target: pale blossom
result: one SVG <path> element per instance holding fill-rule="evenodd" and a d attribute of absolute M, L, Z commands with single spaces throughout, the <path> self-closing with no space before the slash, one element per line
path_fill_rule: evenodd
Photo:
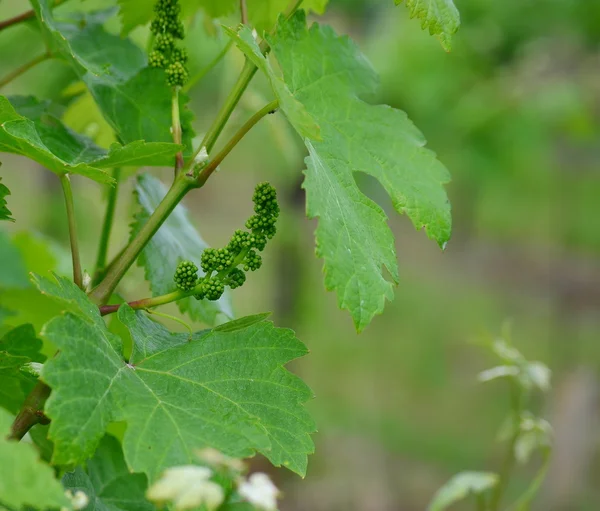
<path fill-rule="evenodd" d="M 209 468 L 192 465 L 171 467 L 165 471 L 160 479 L 149 488 L 146 494 L 147 498 L 156 503 L 171 501 L 175 510 L 181 511 L 196 508 L 203 504 L 210 510 L 216 509 L 224 500 L 224 492 L 221 486 L 210 480 L 212 472 Z"/>
<path fill-rule="evenodd" d="M 277 504 L 276 500 L 280 493 L 267 474 L 261 473 L 255 473 L 249 476 L 248 480 L 241 482 L 238 488 L 240 496 L 258 508 L 267 511 L 277 511 Z"/>

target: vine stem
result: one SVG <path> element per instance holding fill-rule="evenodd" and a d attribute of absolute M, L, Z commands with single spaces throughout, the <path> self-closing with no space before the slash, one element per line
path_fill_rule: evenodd
<path fill-rule="evenodd" d="M 40 63 L 52 58 L 51 53 L 47 52 L 27 62 L 4 77 L 5 78 L 0 79 L 0 89 L 6 85 Z"/>
<path fill-rule="evenodd" d="M 105 304 L 121 279 L 133 263 L 145 246 L 189 190 L 195 187 L 195 183 L 184 174 L 179 174 L 163 199 L 144 225 L 125 249 L 120 257 L 111 265 L 102 281 L 90 293 L 90 298 L 100 305 Z"/>
<path fill-rule="evenodd" d="M 180 118 L 179 99 L 179 91 L 180 87 L 176 86 L 173 87 L 172 100 L 172 134 L 174 143 L 180 145 L 182 144 L 182 130 Z M 175 175 L 184 167 L 184 163 L 182 151 L 179 151 L 176 156 L 175 171 Z"/>
<path fill-rule="evenodd" d="M 98 249 L 97 259 L 95 269 L 93 280 L 93 285 L 97 284 L 107 265 L 107 257 L 109 242 L 113 224 L 121 174 L 121 168 L 114 168 L 112 175 L 115 181 L 115 185 L 109 188 L 107 203 Z"/>
<path fill-rule="evenodd" d="M 542 464 L 531 484 L 518 500 L 507 509 L 510 511 L 514 510 L 517 511 L 525 511 L 529 509 L 529 505 L 539 490 L 545 479 L 548 470 L 550 466 L 551 456 L 551 449 L 547 448 L 545 452 Z"/>
<path fill-rule="evenodd" d="M 233 41 L 231 38 L 229 41 L 223 48 L 219 53 L 210 63 L 200 70 L 192 77 L 188 81 L 182 88 L 182 92 L 188 92 L 197 82 L 202 80 L 225 56 L 233 45 Z"/>
<path fill-rule="evenodd" d="M 248 14 L 247 9 L 246 0 L 240 0 L 240 5 L 241 23 L 245 25 L 249 24 L 248 23 Z"/>
<path fill-rule="evenodd" d="M 49 420 L 43 413 L 44 405 L 50 394 L 51 390 L 47 385 L 40 381 L 38 382 L 26 399 L 21 410 L 15 419 L 12 425 L 10 434 L 8 438 L 14 440 L 19 440 L 35 425 L 39 423 L 44 424 L 48 424 Z"/>
<path fill-rule="evenodd" d="M 493 491 L 489 507 L 490 511 L 498 511 L 501 501 L 508 484 L 512 470 L 516 461 L 514 451 L 516 443 L 520 435 L 521 405 L 521 390 L 516 382 L 510 380 L 511 409 L 517 430 L 512 436 L 509 442 L 508 447 L 502 467 L 499 476 L 499 480 Z"/>
<path fill-rule="evenodd" d="M 274 100 L 255 113 L 234 135 L 214 158 L 203 168 L 197 178 L 198 186 L 203 186 L 213 172 L 217 169 L 220 164 L 247 133 L 265 116 L 276 111 L 279 106 L 279 100 Z"/>
<path fill-rule="evenodd" d="M 196 158 L 204 147 L 209 154 L 213 148 L 218 138 L 250 82 L 258 68 L 250 61 L 246 58 L 241 74 L 227 97 L 216 118 L 203 139 L 200 145 L 188 163 L 188 167 L 192 166 Z"/>
<path fill-rule="evenodd" d="M 0 22 L 0 31 L 20 23 L 26 21 L 35 17 L 35 11 L 32 9 L 14 17 L 4 21 Z M 55 7 L 64 2 L 66 0 L 55 0 L 53 7 Z"/>
<path fill-rule="evenodd" d="M 73 278 L 74 282 L 79 288 L 83 289 L 83 280 L 78 241 L 73 196 L 69 174 L 68 173 L 60 175 L 60 180 L 62 187 L 65 200 L 68 223 L 73 269 Z"/>

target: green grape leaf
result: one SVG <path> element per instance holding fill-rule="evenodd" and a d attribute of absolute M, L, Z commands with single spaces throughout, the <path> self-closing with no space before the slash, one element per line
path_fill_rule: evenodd
<path fill-rule="evenodd" d="M 41 509 L 66 507 L 70 505 L 64 493 L 63 487 L 54 477 L 53 469 L 39 460 L 37 452 L 32 445 L 7 439 L 13 418 L 8 412 L 0 409 L 0 503 L 14 509 L 20 509 L 27 506 Z"/>
<path fill-rule="evenodd" d="M 71 129 L 89 136 L 92 140 L 103 148 L 107 148 L 116 141 L 115 135 L 112 128 L 105 119 L 95 102 L 93 97 L 82 82 L 77 83 L 85 90 L 81 94 L 70 102 L 62 116 L 63 122 Z"/>
<path fill-rule="evenodd" d="M 128 81 L 116 82 L 109 77 L 98 77 L 88 74 L 83 78 L 105 118 L 119 136 L 122 141 L 126 143 L 142 140 L 149 142 L 171 142 L 173 137 L 170 128 L 172 123 L 171 112 L 171 89 L 166 83 L 163 69 L 143 68 Z M 189 99 L 185 94 L 180 93 L 179 97 L 184 150 L 184 155 L 191 155 L 192 149 L 192 140 L 194 133 L 191 124 L 193 116 L 186 106 Z"/>
<path fill-rule="evenodd" d="M 320 129 L 313 118 L 306 110 L 303 104 L 296 100 L 285 83 L 282 78 L 276 75 L 269 62 L 262 53 L 251 31 L 247 26 L 244 26 L 238 31 L 225 27 L 226 33 L 233 39 L 240 50 L 244 52 L 247 56 L 268 78 L 281 107 L 287 117 L 297 130 L 301 137 L 317 140 L 320 140 Z"/>
<path fill-rule="evenodd" d="M 162 142 L 147 142 L 139 140 L 130 143 L 125 146 L 116 143 L 111 146 L 108 153 L 105 158 L 95 161 L 94 165 L 101 168 L 110 168 L 124 166 L 133 166 L 137 167 L 146 166 L 172 166 L 175 160 L 175 156 L 183 147 L 174 143 Z"/>
<path fill-rule="evenodd" d="M 70 22 L 60 22 L 54 19 L 48 0 L 32 0 L 32 5 L 41 24 L 47 40 L 53 48 L 53 53 L 63 57 L 74 66 L 79 75 L 87 73 L 96 76 L 108 75 L 114 80 L 127 80 L 146 64 L 146 58 L 144 52 L 129 39 L 110 34 L 104 30 L 103 25 L 115 10 L 111 9 L 87 14 L 79 13 L 70 15 L 76 17 Z"/>
<path fill-rule="evenodd" d="M 337 290 L 339 306 L 350 311 L 359 332 L 370 322 L 374 315 L 382 312 L 385 300 L 393 298 L 393 283 L 384 278 L 384 267 L 395 283 L 399 279 L 392 232 L 387 225 L 385 212 L 359 190 L 354 178 L 354 172 L 364 172 L 378 179 L 390 196 L 396 210 L 409 216 L 416 229 L 425 228 L 428 236 L 444 247 L 450 235 L 451 225 L 450 207 L 443 184 L 449 181 L 448 171 L 425 146 L 425 141 L 422 135 L 402 111 L 384 105 L 372 106 L 359 98 L 375 93 L 378 78 L 365 58 L 347 37 L 338 38 L 331 28 L 315 25 L 307 30 L 304 13 L 300 11 L 287 22 L 280 24 L 277 33 L 269 41 L 291 92 L 320 126 L 322 141 L 304 139 L 309 152 L 304 186 L 307 194 L 307 215 L 320 218 L 316 234 L 317 254 L 324 259 L 326 288 Z"/>
<path fill-rule="evenodd" d="M 233 321 L 225 327 L 195 333 L 190 341 L 188 334 L 179 334 L 179 340 L 162 327 L 154 325 L 146 330 L 146 318 L 126 305 L 120 307 L 118 317 L 130 330 L 136 348 L 129 363 L 125 361 L 113 334 L 97 324 L 102 320 L 97 311 L 95 320 L 87 315 L 93 304 L 72 282 L 54 283 L 54 291 L 58 299 L 68 298 L 81 312 L 68 312 L 51 320 L 44 328 L 43 335 L 60 349 L 60 354 L 44 364 L 42 378 L 53 390 L 44 410 L 52 420 L 48 436 L 54 443 L 53 462 L 57 464 L 79 463 L 92 455 L 110 422 L 121 421 L 128 423 L 123 446 L 129 470 L 146 473 L 152 481 L 167 467 L 192 462 L 196 449 L 210 446 L 234 457 L 245 457 L 259 451 L 278 466 L 283 465 L 301 474 L 305 472 L 308 454 L 314 449 L 310 435 L 315 425 L 302 404 L 311 397 L 311 391 L 301 380 L 284 369 L 283 365 L 308 352 L 291 331 L 276 328 L 262 316 L 251 320 Z M 48 281 L 45 290 L 52 293 L 52 283 Z M 81 306 L 82 301 L 88 301 L 88 307 Z"/>
<path fill-rule="evenodd" d="M 187 211 L 181 203 L 174 210 L 143 250 L 137 263 L 145 269 L 145 276 L 149 283 L 154 296 L 166 294 L 177 290 L 173 277 L 178 263 L 183 260 L 193 261 L 199 269 L 199 275 L 204 275 L 200 268 L 201 254 L 208 246 L 198 233 L 190 221 Z M 159 180 L 148 174 L 141 174 L 136 180 L 136 198 L 140 208 L 132 225 L 132 237 L 136 235 L 164 197 L 167 191 Z M 218 314 L 223 314 L 229 318 L 233 317 L 228 295 L 224 296 L 216 302 L 205 300 L 196 300 L 193 296 L 176 302 L 181 312 L 186 313 L 194 320 L 210 325 L 215 324 Z"/>
<path fill-rule="evenodd" d="M 8 209 L 7 204 L 5 197 L 11 195 L 10 190 L 5 185 L 1 183 L 1 176 L 0 178 L 0 220 L 7 220 L 13 222 L 16 220 L 10 215 L 12 215 L 11 211 Z"/>
<path fill-rule="evenodd" d="M 486 472 L 476 472 L 467 471 L 456 474 L 448 482 L 437 491 L 427 509 L 429 511 L 442 511 L 449 508 L 453 504 L 467 497 L 471 494 L 479 495 L 493 488 L 498 482 L 499 478 L 497 474 Z"/>
<path fill-rule="evenodd" d="M 0 378 L 2 382 L 0 386 L 0 406 L 15 414 L 19 410 L 26 396 L 32 389 L 35 384 L 36 378 L 24 370 L 30 363 L 42 363 L 46 358 L 40 353 L 42 346 L 42 341 L 36 338 L 35 329 L 29 324 L 25 324 L 8 331 L 0 341 Z"/>
<path fill-rule="evenodd" d="M 95 454 L 86 464 L 85 469 L 79 466 L 72 472 L 66 473 L 62 480 L 64 486 L 73 492 L 82 491 L 88 496 L 90 504 L 85 511 L 152 511 L 156 508 L 144 498 L 147 485 L 147 477 L 143 474 L 130 472 L 125 462 L 120 444 L 116 438 L 107 435 L 103 437 Z"/>
<path fill-rule="evenodd" d="M 37 161 L 56 173 L 61 175 L 67 172 L 81 174 L 101 182 L 112 183 L 113 178 L 102 169 L 118 166 L 155 166 L 172 165 L 176 154 L 182 147 L 173 143 L 134 141 L 124 146 L 114 143 L 108 152 L 95 144 L 92 140 L 69 129 L 48 111 L 50 106 L 47 102 L 38 102 L 34 97 L 13 97 L 9 99 L 0 96 L 0 112 L 4 109 L 5 114 L 12 117 L 10 121 L 3 123 L 0 133 L 0 150 L 25 155 Z M 23 113 L 29 114 L 31 118 L 24 118 Z"/>
<path fill-rule="evenodd" d="M 436 35 L 440 41 L 443 48 L 447 51 L 451 51 L 451 38 L 457 31 L 460 25 L 460 16 L 458 11 L 452 0 L 404 0 L 407 7 L 411 18 L 416 17 L 421 20 L 421 29 L 428 30 L 431 35 Z M 395 5 L 400 5 L 403 0 L 395 0 Z"/>
<path fill-rule="evenodd" d="M 259 31 L 271 29 L 277 20 L 279 14 L 285 11 L 290 5 L 289 0 L 253 0 L 248 2 L 248 12 L 249 24 Z M 153 16 L 153 7 L 154 3 L 146 0 L 118 0 L 123 27 L 123 34 L 127 34 L 138 25 L 144 25 L 150 22 Z M 233 14 L 239 7 L 239 0 L 181 0 L 182 12 L 183 17 L 192 16 L 198 9 L 202 9 L 213 18 L 217 18 Z M 324 13 L 329 0 L 304 0 L 302 7 L 318 14 Z"/>
<path fill-rule="evenodd" d="M 37 122 L 21 116 L 6 97 L 0 95 L 0 151 L 23 155 L 39 163 L 53 172 L 60 175 L 67 173 L 80 174 L 102 183 L 112 183 L 112 178 L 104 171 L 87 163 L 103 156 L 104 151 L 87 138 L 73 132 L 67 128 L 55 118 L 48 115 L 44 119 L 40 118 Z"/>
<path fill-rule="evenodd" d="M 39 19 L 62 56 L 71 63 L 90 91 L 107 122 L 115 130 L 119 140 L 125 144 L 137 141 L 172 143 L 171 124 L 171 89 L 167 86 L 163 70 L 146 68 L 147 60 L 145 52 L 129 39 L 110 34 L 104 30 L 103 25 L 112 10 L 81 15 L 70 23 L 54 21 L 47 0 L 35 0 L 33 4 Z M 185 106 L 189 98 L 180 93 L 181 122 L 186 156 L 192 153 L 191 141 L 194 135 L 191 126 L 192 115 Z M 172 158 L 167 163 L 161 162 L 153 165 L 172 165 Z M 125 162 L 121 165 L 133 165 L 138 163 Z M 145 2 L 151 10 L 154 3 Z"/>

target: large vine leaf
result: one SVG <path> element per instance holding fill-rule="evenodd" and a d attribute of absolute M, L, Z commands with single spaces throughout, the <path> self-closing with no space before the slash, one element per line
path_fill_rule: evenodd
<path fill-rule="evenodd" d="M 0 220 L 7 220 L 12 222 L 16 221 L 12 217 L 12 212 L 8 209 L 7 204 L 5 197 L 11 194 L 10 190 L 5 185 L 1 183 L 1 176 L 0 179 Z"/>
<path fill-rule="evenodd" d="M 39 460 L 35 448 L 29 444 L 7 439 L 13 418 L 8 412 L 0 409 L 0 503 L 13 509 L 20 509 L 27 506 L 41 509 L 67 507 L 69 503 L 65 496 L 61 484 L 55 479 L 52 468 Z"/>
<path fill-rule="evenodd" d="M 267 76 L 282 109 L 303 138 L 308 138 L 318 140 L 320 139 L 320 129 L 316 122 L 306 110 L 303 104 L 298 101 L 291 93 L 289 89 L 281 77 L 276 74 L 269 62 L 262 53 L 249 27 L 243 26 L 239 31 L 235 31 L 229 28 L 224 28 L 228 35 L 233 39 L 240 50 L 244 52 L 253 63 Z"/>
<path fill-rule="evenodd" d="M 131 473 L 126 465 L 119 442 L 114 437 L 106 435 L 101 441 L 92 459 L 87 462 L 85 468 L 79 467 L 63 476 L 63 485 L 74 493 L 79 490 L 85 492 L 90 502 L 85 511 L 152 511 L 156 508 L 144 498 L 147 485 L 147 477 L 143 474 Z"/>
<path fill-rule="evenodd" d="M 339 306 L 349 310 L 359 331 L 365 327 L 375 315 L 382 312 L 386 298 L 393 299 L 393 284 L 384 277 L 384 267 L 395 283 L 399 280 L 392 232 L 387 225 L 384 211 L 360 191 L 354 179 L 354 172 L 364 172 L 378 179 L 390 196 L 397 211 L 408 215 L 417 229 L 425 228 L 429 237 L 435 240 L 443 247 L 449 238 L 451 226 L 450 206 L 443 186 L 449 179 L 449 174 L 433 153 L 424 147 L 425 139 L 403 112 L 384 105 L 372 106 L 359 98 L 375 92 L 379 80 L 365 58 L 347 37 L 338 38 L 331 28 L 315 25 L 308 31 L 304 12 L 300 11 L 287 22 L 280 24 L 275 37 L 268 38 L 289 90 L 320 126 L 322 141 L 304 139 L 309 152 L 304 187 L 307 193 L 307 215 L 320 218 L 316 234 L 317 254 L 324 259 L 326 288 L 337 290 Z"/>
<path fill-rule="evenodd" d="M 34 9 L 48 36 L 56 46 L 58 53 L 71 63 L 88 88 L 106 120 L 115 131 L 120 141 L 126 144 L 137 141 L 172 143 L 171 124 L 171 91 L 166 82 L 163 70 L 146 68 L 147 61 L 145 53 L 128 38 L 119 37 L 106 32 L 103 25 L 112 10 L 82 15 L 71 22 L 59 22 L 54 19 L 47 0 L 34 0 Z M 181 123 L 186 156 L 192 153 L 191 141 L 194 135 L 191 125 L 192 116 L 186 106 L 189 99 L 184 94 L 180 94 Z M 166 162 L 157 160 L 153 165 L 172 165 L 173 157 Z M 135 162 L 119 162 L 120 165 L 143 165 Z M 147 2 L 151 10 L 153 2 Z"/>
<path fill-rule="evenodd" d="M 452 0 L 404 0 L 407 7 L 411 18 L 416 17 L 421 20 L 421 28 L 425 30 L 428 29 L 431 35 L 436 35 L 440 41 L 443 48 L 447 51 L 451 51 L 451 38 L 457 31 L 460 25 L 460 16 L 458 11 Z M 395 5 L 400 5 L 403 0 L 395 0 Z"/>
<path fill-rule="evenodd" d="M 167 86 L 163 69 L 144 68 L 127 81 L 116 81 L 111 77 L 86 74 L 83 79 L 107 121 L 116 132 L 124 143 L 140 140 L 151 142 L 172 142 L 171 125 L 171 89 Z M 181 92 L 179 98 L 183 135 L 184 155 L 191 154 L 194 133 L 191 124 L 193 116 L 186 106 L 189 98 Z"/>
<path fill-rule="evenodd" d="M 177 289 L 173 279 L 175 269 L 180 261 L 185 260 L 193 261 L 199 269 L 199 274 L 203 276 L 200 263 L 201 254 L 208 246 L 198 233 L 190 221 L 187 211 L 183 205 L 178 205 L 143 250 L 137 263 L 145 269 L 145 276 L 149 283 L 154 296 L 166 294 Z M 156 178 L 148 174 L 141 174 L 136 180 L 136 198 L 140 208 L 132 225 L 132 237 L 136 235 L 164 197 L 167 191 L 163 184 Z M 219 301 L 197 300 L 193 297 L 186 298 L 177 302 L 180 311 L 188 314 L 192 319 L 210 325 L 215 324 L 218 314 L 223 314 L 229 318 L 233 317 L 228 295 L 224 295 Z"/>
<path fill-rule="evenodd" d="M 248 16 L 250 25 L 260 31 L 271 29 L 274 25 L 279 14 L 285 11 L 290 4 L 289 0 L 253 0 L 248 2 Z M 146 0 L 118 0 L 123 27 L 123 33 L 127 34 L 138 25 L 144 25 L 152 20 L 154 2 Z M 239 7 L 239 0 L 180 0 L 183 16 L 190 16 L 199 9 L 203 9 L 210 17 L 217 18 L 233 14 Z M 302 5 L 304 9 L 313 11 L 318 14 L 323 14 L 329 0 L 305 0 Z"/>
<path fill-rule="evenodd" d="M 102 150 L 85 137 L 76 134 L 62 125 L 52 117 L 48 117 L 48 125 L 41 120 L 37 123 L 18 114 L 6 97 L 0 95 L 0 151 L 24 155 L 59 175 L 67 173 L 79 174 L 103 183 L 109 183 L 113 180 L 105 171 L 95 168 L 87 163 L 103 156 Z"/>
<path fill-rule="evenodd" d="M 71 130 L 50 113 L 48 102 L 40 102 L 32 97 L 17 97 L 6 98 L 0 95 L 0 150 L 24 155 L 38 162 L 57 174 L 73 173 L 80 174 L 100 182 L 111 183 L 113 178 L 102 169 L 117 166 L 152 166 L 171 165 L 181 146 L 172 143 L 135 141 L 125 146 L 114 143 L 108 152 L 95 144 L 92 140 Z"/>
<path fill-rule="evenodd" d="M 38 279 L 46 292 L 71 305 L 71 311 L 53 319 L 46 325 L 43 334 L 60 349 L 60 355 L 45 363 L 41 377 L 53 390 L 44 410 L 52 420 L 48 436 L 54 443 L 53 462 L 59 464 L 78 463 L 91 456 L 110 422 L 123 421 L 127 423 L 123 446 L 129 470 L 146 473 L 152 481 L 167 467 L 192 462 L 195 449 L 211 446 L 235 457 L 249 456 L 258 450 L 276 465 L 284 465 L 302 475 L 305 471 L 307 454 L 314 450 L 309 434 L 314 431 L 314 424 L 302 404 L 311 397 L 311 392 L 302 381 L 284 369 L 283 365 L 308 351 L 289 330 L 275 328 L 263 315 L 237 320 L 213 329 L 192 334 L 172 334 L 124 304 L 119 310 L 119 320 L 130 329 L 135 347 L 129 362 L 123 360 L 119 339 L 104 327 L 98 312 L 90 314 L 94 306 L 83 292 L 67 280 Z"/>
<path fill-rule="evenodd" d="M 129 39 L 110 34 L 103 29 L 103 25 L 110 16 L 114 13 L 114 9 L 84 14 L 79 12 L 70 14 L 73 18 L 68 21 L 57 21 L 54 17 L 48 0 L 32 0 L 32 5 L 48 41 L 54 48 L 54 53 L 62 57 L 75 66 L 80 75 L 87 73 L 97 76 L 108 75 L 117 80 L 125 80 L 131 77 L 140 69 L 146 65 L 146 58 L 144 52 Z"/>
<path fill-rule="evenodd" d="M 0 405 L 14 414 L 18 411 L 26 396 L 35 384 L 36 379 L 23 369 L 32 362 L 41 363 L 46 359 L 40 352 L 43 343 L 36 336 L 35 331 L 30 323 L 15 328 L 6 333 L 0 340 L 0 378 L 2 382 L 0 386 Z"/>

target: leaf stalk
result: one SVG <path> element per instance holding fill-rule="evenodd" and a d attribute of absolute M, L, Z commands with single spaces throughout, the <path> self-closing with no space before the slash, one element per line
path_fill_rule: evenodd
<path fill-rule="evenodd" d="M 5 78 L 0 79 L 0 88 L 4 87 L 9 83 L 40 63 L 52 58 L 51 53 L 47 52 L 27 62 L 4 77 Z"/>
<path fill-rule="evenodd" d="M 62 186 L 65 202 L 68 222 L 70 245 L 71 249 L 73 272 L 73 281 L 79 288 L 83 289 L 83 276 L 81 264 L 78 240 L 76 222 L 76 218 L 74 206 L 73 195 L 69 174 L 69 173 L 60 175 L 60 181 Z"/>
<path fill-rule="evenodd" d="M 115 185 L 109 188 L 106 209 L 98 249 L 97 259 L 95 269 L 93 280 L 93 286 L 98 283 L 107 266 L 107 257 L 109 242 L 113 224 L 119 188 L 119 184 L 121 176 L 121 168 L 115 168 L 112 173 L 112 176 L 115 181 Z"/>
<path fill-rule="evenodd" d="M 278 100 L 275 100 L 266 105 L 252 116 L 235 134 L 227 143 L 223 148 L 201 171 L 197 179 L 197 184 L 199 187 L 203 186 L 211 175 L 218 167 L 221 163 L 229 154 L 232 150 L 251 129 L 265 116 L 276 111 L 279 106 Z"/>
<path fill-rule="evenodd" d="M 47 385 L 40 381 L 38 382 L 26 399 L 21 410 L 15 419 L 12 425 L 10 434 L 8 438 L 14 440 L 19 440 L 35 425 L 40 423 L 45 424 L 49 424 L 49 419 L 44 415 L 43 410 L 45 403 L 50 394 L 51 390 Z"/>

